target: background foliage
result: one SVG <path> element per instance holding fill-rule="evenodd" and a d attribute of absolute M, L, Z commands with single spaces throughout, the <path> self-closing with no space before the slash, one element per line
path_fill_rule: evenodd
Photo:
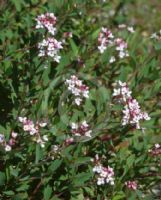
<path fill-rule="evenodd" d="M 0 151 L 0 199 L 42 199 L 46 200 L 67 199 L 110 199 L 114 200 L 125 199 L 160 199 L 160 195 L 153 190 L 161 183 L 160 169 L 161 160 L 149 156 L 148 151 L 154 144 L 160 142 L 161 122 L 161 78 L 161 40 L 155 40 L 149 39 L 152 33 L 160 30 L 161 12 L 160 14 L 161 5 L 159 0 L 148 1 L 130 0 L 97 1 L 93 0 L 86 1 L 78 0 L 2 0 L 0 6 L 0 108 L 0 133 L 3 133 L 7 141 L 12 130 L 19 132 L 15 147 L 9 152 Z M 59 64 L 46 59 L 40 59 L 38 55 L 37 44 L 41 39 L 40 33 L 35 30 L 35 17 L 46 12 L 54 12 L 58 19 L 57 27 L 58 31 L 58 38 L 62 38 L 64 32 L 73 32 L 73 38 L 69 39 L 61 52 L 62 57 Z M 126 127 L 122 127 L 120 123 L 121 119 L 120 108 L 113 104 L 112 98 L 113 84 L 117 79 L 127 82 L 133 92 L 133 96 L 138 100 L 142 108 L 150 114 L 151 120 L 142 124 L 147 129 L 143 132 Z M 128 35 L 121 33 L 128 43 L 130 57 L 109 65 L 110 49 L 102 55 L 98 52 L 97 43 L 98 32 L 102 26 L 108 27 L 117 32 L 117 26 L 122 23 L 134 26 L 136 30 L 134 34 Z M 64 81 L 72 74 L 78 75 L 90 87 L 90 97 L 80 109 L 66 102 L 68 98 Z M 24 133 L 18 121 L 18 116 L 26 116 L 34 120 L 46 119 L 49 127 L 42 129 L 42 134 L 47 134 L 49 138 L 47 145 L 43 149 L 32 141 L 28 135 Z M 91 160 L 96 154 L 105 155 L 107 159 L 103 160 L 105 165 L 110 165 L 114 168 L 116 180 L 113 189 L 108 186 L 97 186 L 94 177 Z M 68 147 L 63 144 L 66 135 L 70 135 L 69 122 L 85 119 L 89 122 L 92 130 L 92 140 L 83 138 Z M 125 180 L 134 179 L 139 182 L 140 188 L 135 192 L 127 190 L 124 185 Z M 60 145 L 59 152 L 54 153 L 51 145 Z M 64 101 L 66 106 L 61 106 Z"/>

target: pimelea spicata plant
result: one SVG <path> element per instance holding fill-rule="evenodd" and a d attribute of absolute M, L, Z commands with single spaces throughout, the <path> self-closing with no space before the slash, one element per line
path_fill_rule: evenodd
<path fill-rule="evenodd" d="M 160 136 L 161 130 L 160 109 L 161 73 L 160 60 L 161 46 L 160 21 L 161 15 L 159 1 L 120 1 L 97 1 L 93 0 L 89 1 L 74 0 L 66 1 L 60 0 L 36 1 L 19 1 L 13 0 L 9 3 L 3 0 L 0 5 L 0 87 L 0 199 L 27 200 L 90 200 L 161 199 L 160 187 L 161 173 L 161 145 Z"/>

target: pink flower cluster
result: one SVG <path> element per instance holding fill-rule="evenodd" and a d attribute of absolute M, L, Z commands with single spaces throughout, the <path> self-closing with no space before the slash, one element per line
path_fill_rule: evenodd
<path fill-rule="evenodd" d="M 109 29 L 102 27 L 100 34 L 99 32 L 98 41 L 98 48 L 100 52 L 100 53 L 104 53 L 104 52 L 107 48 L 109 46 L 115 46 L 115 48 L 118 53 L 118 57 L 121 58 L 127 57 L 129 56 L 127 48 L 127 43 L 121 38 L 114 38 L 113 34 L 112 33 Z M 115 56 L 112 56 L 109 61 L 111 63 L 115 62 L 116 60 Z"/>
<path fill-rule="evenodd" d="M 45 147 L 45 143 L 49 140 L 48 139 L 47 135 L 43 135 L 41 138 L 40 133 L 40 128 L 44 127 L 48 124 L 45 122 L 38 122 L 38 120 L 35 124 L 32 120 L 25 118 L 27 117 L 20 117 L 18 118 L 20 122 L 21 122 L 23 126 L 23 130 L 26 132 L 28 132 L 32 137 L 33 135 L 33 140 L 37 142 L 42 148 Z"/>
<path fill-rule="evenodd" d="M 131 95 L 132 92 L 129 89 L 126 83 L 124 83 L 120 81 L 118 81 L 117 84 L 117 88 L 114 89 L 113 95 L 120 103 L 124 105 L 123 114 L 122 125 L 124 126 L 128 124 L 135 125 L 136 129 L 140 129 L 140 120 L 150 120 L 148 113 L 144 112 L 141 111 L 139 104 L 136 99 L 133 99 Z"/>
<path fill-rule="evenodd" d="M 124 40 L 120 38 L 116 38 L 114 41 L 116 45 L 116 50 L 120 53 L 118 54 L 120 58 L 128 57 L 129 55 L 127 49 L 127 44 Z"/>
<path fill-rule="evenodd" d="M 36 20 L 37 22 L 36 29 L 39 29 L 46 28 L 50 34 L 51 33 L 53 35 L 55 35 L 56 29 L 54 26 L 56 23 L 57 19 L 53 13 L 45 13 L 47 14 L 42 14 L 37 17 Z"/>
<path fill-rule="evenodd" d="M 97 174 L 97 185 L 103 185 L 107 183 L 107 184 L 114 185 L 114 172 L 113 168 L 112 168 L 108 166 L 106 167 L 102 166 L 102 164 L 100 163 L 98 155 L 97 154 L 94 160 L 95 166 L 93 168 L 93 172 Z"/>
<path fill-rule="evenodd" d="M 83 98 L 89 98 L 89 87 L 82 83 L 82 81 L 78 79 L 75 75 L 72 75 L 69 80 L 68 78 L 65 82 L 65 83 L 68 87 L 68 90 L 72 92 L 71 93 L 75 96 L 74 102 L 76 103 L 74 104 L 80 105 L 83 100 Z"/>
<path fill-rule="evenodd" d="M 153 156 L 157 156 L 161 155 L 161 146 L 159 144 L 155 144 L 153 148 L 149 150 L 149 153 Z"/>
<path fill-rule="evenodd" d="M 128 189 L 133 190 L 137 190 L 137 188 L 138 186 L 136 181 L 129 181 L 125 182 L 125 184 L 126 185 Z"/>
<path fill-rule="evenodd" d="M 107 45 L 113 44 L 113 40 L 112 40 L 114 37 L 111 31 L 106 28 L 102 27 L 101 31 L 98 36 L 98 46 L 99 44 L 98 48 L 100 52 L 101 53 L 102 53 L 107 49 Z"/>
<path fill-rule="evenodd" d="M 71 123 L 72 133 L 74 136 L 84 136 L 91 137 L 91 133 L 93 132 L 89 129 L 89 126 L 86 121 L 83 121 L 83 122 L 79 124 L 75 123 Z"/>
<path fill-rule="evenodd" d="M 8 142 L 9 143 L 7 143 L 3 134 L 0 134 L 0 145 L 3 146 L 6 152 L 11 151 L 13 145 L 14 146 L 15 145 L 17 136 L 18 134 L 16 132 L 12 131 L 11 136 Z"/>
<path fill-rule="evenodd" d="M 113 168 L 112 168 L 108 166 L 109 167 L 104 167 L 100 164 L 98 165 L 97 165 L 93 168 L 93 172 L 97 173 L 98 174 L 97 179 L 97 185 L 103 185 L 107 183 L 111 185 L 114 185 L 114 173 Z"/>
<path fill-rule="evenodd" d="M 38 44 L 39 52 L 38 56 L 41 57 L 48 56 L 53 58 L 54 60 L 55 61 L 59 63 L 60 61 L 61 56 L 59 56 L 59 53 L 60 49 L 64 48 L 62 46 L 62 42 L 58 41 L 54 38 L 48 37 L 47 39 L 43 39 L 43 41 Z"/>
<path fill-rule="evenodd" d="M 41 57 L 47 56 L 52 58 L 55 62 L 59 63 L 60 61 L 61 56 L 59 54 L 61 48 L 62 50 L 62 43 L 61 41 L 57 41 L 54 37 L 48 37 L 46 38 L 44 37 L 43 41 L 38 44 L 39 52 L 38 56 Z M 47 14 L 43 14 L 37 17 L 36 20 L 37 22 L 36 29 L 40 29 L 44 28 L 47 29 L 48 33 L 52 35 L 53 36 L 55 35 L 56 29 L 55 25 L 57 20 L 53 13 L 45 13 Z"/>

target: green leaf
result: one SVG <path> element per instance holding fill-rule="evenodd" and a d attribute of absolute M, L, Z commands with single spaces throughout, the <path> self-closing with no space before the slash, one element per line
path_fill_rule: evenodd
<path fill-rule="evenodd" d="M 73 178 L 73 184 L 76 186 L 80 186 L 84 185 L 85 182 L 89 180 L 92 176 L 92 174 L 83 172 L 81 173 L 80 173 L 74 177 Z"/>
<path fill-rule="evenodd" d="M 89 164 L 87 163 L 91 161 L 91 157 L 78 157 L 75 162 L 75 164 L 79 165 L 82 164 Z"/>
<path fill-rule="evenodd" d="M 91 36 L 94 41 L 97 37 L 98 39 L 98 35 L 100 31 L 100 27 L 99 29 L 95 30 L 92 34 Z"/>
<path fill-rule="evenodd" d="M 58 159 L 52 162 L 51 163 L 51 164 L 48 169 L 48 171 L 52 173 L 58 169 L 62 163 L 62 162 L 63 161 Z"/>
<path fill-rule="evenodd" d="M 78 56 L 78 48 L 74 41 L 71 39 L 70 38 L 70 43 L 73 53 L 73 54 L 75 57 Z"/>
<path fill-rule="evenodd" d="M 156 50 L 160 50 L 161 48 L 161 42 L 159 42 L 155 44 L 155 48 Z"/>
<path fill-rule="evenodd" d="M 43 153 L 42 149 L 39 144 L 36 144 L 36 154 L 35 163 L 37 164 L 42 157 L 43 155 Z"/>
<path fill-rule="evenodd" d="M 127 159 L 127 164 L 128 168 L 131 168 L 135 161 L 135 155 L 130 155 Z"/>
<path fill-rule="evenodd" d="M 56 196 L 54 196 L 49 200 L 62 200 Z"/>
<path fill-rule="evenodd" d="M 25 2 L 22 0 L 12 0 L 12 2 L 15 6 L 17 11 L 21 11 L 22 4 Z"/>
<path fill-rule="evenodd" d="M 44 200 L 49 200 L 51 196 L 52 193 L 52 189 L 48 184 L 46 188 L 45 186 L 44 193 Z"/>
<path fill-rule="evenodd" d="M 23 191 L 27 191 L 28 190 L 30 186 L 26 183 L 24 183 L 24 184 L 17 188 L 16 191 L 20 192 Z"/>
<path fill-rule="evenodd" d="M 117 193 L 116 193 L 114 197 L 113 196 L 112 200 L 124 200 L 126 196 L 125 196 L 124 192 L 119 192 Z"/>
<path fill-rule="evenodd" d="M 3 193 L 7 195 L 8 196 L 13 196 L 15 193 L 13 191 L 9 190 L 10 191 L 4 191 Z"/>
<path fill-rule="evenodd" d="M 13 198 L 12 196 L 12 200 L 24 200 L 28 199 L 28 195 L 27 192 L 22 192 L 20 193 L 19 193 L 15 195 L 14 196 Z"/>
<path fill-rule="evenodd" d="M 0 186 L 1 186 L 5 184 L 6 176 L 5 178 L 5 173 L 1 172 L 0 173 Z"/>
<path fill-rule="evenodd" d="M 43 115 L 45 113 L 47 113 L 48 109 L 49 98 L 51 94 L 51 93 L 54 89 L 60 82 L 62 78 L 62 76 L 61 78 L 60 76 L 56 78 L 52 81 L 51 82 L 48 87 L 44 92 L 42 103 L 41 107 Z"/>

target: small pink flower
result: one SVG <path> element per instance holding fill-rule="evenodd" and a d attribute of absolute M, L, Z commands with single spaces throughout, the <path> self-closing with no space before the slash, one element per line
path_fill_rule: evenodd
<path fill-rule="evenodd" d="M 115 41 L 115 42 L 117 46 L 116 45 L 116 50 L 121 51 L 122 51 L 127 48 L 127 44 L 124 40 L 120 38 L 116 38 Z"/>
<path fill-rule="evenodd" d="M 10 146 L 14 146 L 16 142 L 15 140 L 11 138 L 8 143 L 9 143 Z"/>
<path fill-rule="evenodd" d="M 65 141 L 65 143 L 67 146 L 73 143 L 74 142 L 74 138 L 70 137 L 72 138 L 67 138 Z"/>
<path fill-rule="evenodd" d="M 135 190 L 137 190 L 138 185 L 137 185 L 136 181 L 129 181 L 125 182 L 125 184 L 126 185 L 128 189 Z"/>
<path fill-rule="evenodd" d="M 63 38 L 72 38 L 73 37 L 72 32 L 64 32 L 63 36 L 65 37 Z"/>
<path fill-rule="evenodd" d="M 17 138 L 17 134 L 18 135 L 16 132 L 12 131 L 11 135 L 13 138 Z"/>

